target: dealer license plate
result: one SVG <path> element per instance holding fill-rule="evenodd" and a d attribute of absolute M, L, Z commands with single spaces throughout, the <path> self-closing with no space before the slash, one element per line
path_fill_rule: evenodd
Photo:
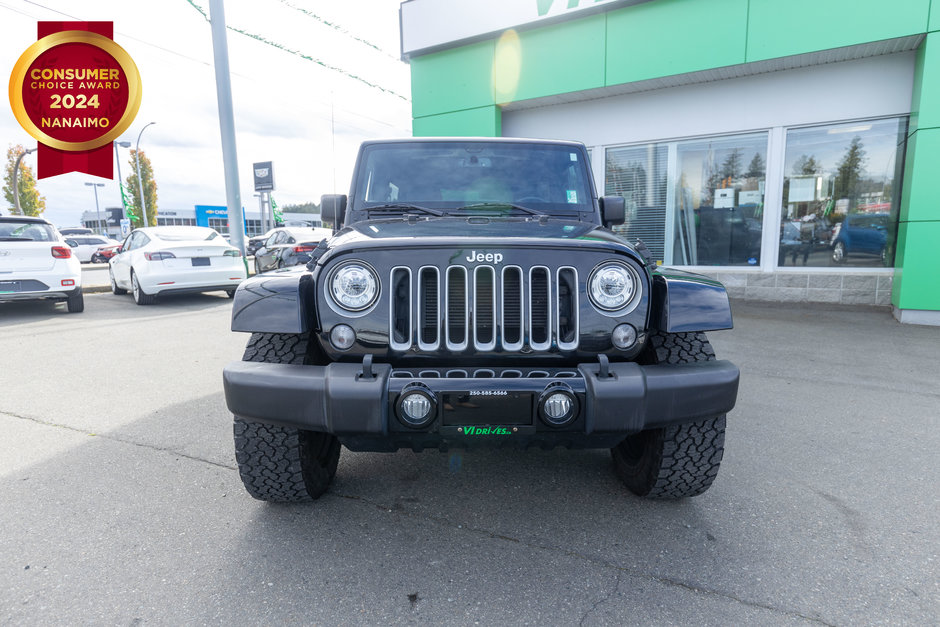
<path fill-rule="evenodd" d="M 20 292 L 22 288 L 20 281 L 0 281 L 0 293 L 11 293 Z"/>

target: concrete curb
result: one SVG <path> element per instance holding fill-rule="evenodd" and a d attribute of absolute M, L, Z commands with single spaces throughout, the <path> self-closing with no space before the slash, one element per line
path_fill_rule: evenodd
<path fill-rule="evenodd" d="M 110 292 L 111 290 L 110 285 L 92 285 L 88 286 L 82 286 L 82 293 L 85 294 L 101 293 Z"/>

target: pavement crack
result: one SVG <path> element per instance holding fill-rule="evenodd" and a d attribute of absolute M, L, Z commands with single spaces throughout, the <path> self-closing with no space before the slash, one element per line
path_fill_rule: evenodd
<path fill-rule="evenodd" d="M 8 412 L 4 411 L 0 415 L 27 421 L 49 427 L 57 428 L 92 437 L 101 438 L 110 441 L 142 448 L 158 452 L 169 453 L 190 460 L 229 470 L 237 470 L 236 467 L 185 453 L 169 447 L 163 447 L 122 437 L 112 434 L 94 432 L 72 426 Z"/>
<path fill-rule="evenodd" d="M 709 588 L 691 583 L 630 568 L 602 559 L 558 546 L 510 536 L 482 528 L 457 524 L 446 518 L 429 514 L 421 514 L 410 512 L 357 495 L 343 493 L 331 490 L 324 495 L 359 502 L 389 514 L 416 520 L 421 520 L 484 537 L 488 539 L 502 540 L 530 548 L 558 554 L 583 561 L 598 566 L 614 570 L 618 573 L 617 586 L 603 599 L 597 602 L 592 610 L 586 612 L 585 617 L 607 600 L 619 589 L 622 576 L 624 575 L 687 591 L 700 596 L 718 598 L 737 603 L 755 609 L 759 609 L 829 627 L 837 626 L 818 617 L 807 615 L 799 611 L 782 608 L 757 601 L 745 599 L 730 592 Z"/>
<path fill-rule="evenodd" d="M 616 571 L 617 575 L 615 583 L 612 589 L 607 592 L 603 597 L 599 599 L 584 613 L 579 622 L 579 626 L 583 626 L 588 617 L 598 610 L 599 607 L 610 599 L 613 595 L 619 591 L 624 571 L 619 569 Z"/>

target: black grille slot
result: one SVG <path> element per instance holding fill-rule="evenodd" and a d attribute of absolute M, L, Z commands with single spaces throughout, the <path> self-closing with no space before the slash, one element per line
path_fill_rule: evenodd
<path fill-rule="evenodd" d="M 449 343 L 462 346 L 466 341 L 467 295 L 466 272 L 463 267 L 450 267 L 447 272 L 447 338 Z"/>
<path fill-rule="evenodd" d="M 522 310 L 523 303 L 522 280 L 522 271 L 518 268 L 507 268 L 503 274 L 502 296 L 503 318 L 503 342 L 508 345 L 521 344 L 523 331 Z"/>
<path fill-rule="evenodd" d="M 421 309 L 420 324 L 420 337 L 422 342 L 426 344 L 436 344 L 438 340 L 439 303 L 438 294 L 438 277 L 436 268 L 424 268 L 420 270 L 419 285 L 420 292 L 419 299 Z"/>
<path fill-rule="evenodd" d="M 550 341 L 550 320 L 549 273 L 547 268 L 538 267 L 532 269 L 531 274 L 530 294 L 531 312 L 531 332 L 530 343 L 542 346 Z"/>
<path fill-rule="evenodd" d="M 482 345 L 488 345 L 493 343 L 495 335 L 495 280 L 493 267 L 481 267 L 474 273 L 476 278 L 474 291 L 475 299 L 475 341 Z"/>
<path fill-rule="evenodd" d="M 558 273 L 557 295 L 558 301 L 558 344 L 571 344 L 577 340 L 577 331 L 578 327 L 577 320 L 578 311 L 577 294 L 577 280 L 575 272 L 572 268 L 561 268 Z"/>
<path fill-rule="evenodd" d="M 411 343 L 411 297 L 410 272 L 402 267 L 393 271 L 391 279 L 391 323 L 392 343 L 402 345 Z"/>

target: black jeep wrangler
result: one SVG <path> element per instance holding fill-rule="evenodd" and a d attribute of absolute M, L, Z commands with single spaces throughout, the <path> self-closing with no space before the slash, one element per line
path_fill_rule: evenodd
<path fill-rule="evenodd" d="M 729 300 L 722 285 L 703 276 L 656 267 L 641 243 L 632 246 L 606 228 L 625 220 L 622 197 L 597 197 L 585 146 L 569 142 L 508 139 L 432 139 L 365 142 L 361 147 L 349 196 L 323 196 L 322 219 L 342 229 L 315 250 L 308 265 L 255 276 L 241 285 L 234 298 L 232 330 L 252 333 L 242 360 L 224 368 L 225 399 L 233 415 L 237 464 L 249 494 L 264 501 L 314 500 L 326 490 L 336 470 L 341 444 L 354 451 L 490 446 L 611 448 L 616 471 L 630 490 L 640 495 L 670 499 L 704 493 L 716 476 L 723 452 L 725 415 L 735 404 L 740 372 L 732 363 L 717 360 L 703 331 L 732 328 Z"/>

